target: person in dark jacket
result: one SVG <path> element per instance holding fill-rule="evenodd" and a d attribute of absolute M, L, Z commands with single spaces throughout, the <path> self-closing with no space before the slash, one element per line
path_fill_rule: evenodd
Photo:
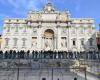
<path fill-rule="evenodd" d="M 75 80 L 77 80 L 76 76 L 74 79 Z"/>

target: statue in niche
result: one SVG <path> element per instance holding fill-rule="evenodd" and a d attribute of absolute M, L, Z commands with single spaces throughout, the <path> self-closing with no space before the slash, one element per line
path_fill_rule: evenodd
<path fill-rule="evenodd" d="M 37 44 L 37 42 L 33 42 L 32 45 L 33 48 L 36 48 Z"/>
<path fill-rule="evenodd" d="M 37 34 L 37 31 L 34 27 L 33 32 L 35 34 Z"/>
<path fill-rule="evenodd" d="M 64 47 L 64 44 L 62 40 L 61 45 L 61 47 Z"/>
<path fill-rule="evenodd" d="M 45 46 L 47 49 L 48 45 L 48 41 L 45 42 Z"/>
<path fill-rule="evenodd" d="M 67 42 L 63 40 L 62 39 L 61 46 L 62 47 L 67 47 Z"/>
<path fill-rule="evenodd" d="M 46 50 L 50 50 L 50 41 L 49 40 L 45 42 L 45 46 Z"/>

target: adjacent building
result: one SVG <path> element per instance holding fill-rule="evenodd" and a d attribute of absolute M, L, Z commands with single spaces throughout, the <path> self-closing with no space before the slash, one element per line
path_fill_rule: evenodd
<path fill-rule="evenodd" d="M 99 51 L 100 49 L 100 32 L 99 30 L 96 34 L 97 44 Z"/>
<path fill-rule="evenodd" d="M 38 50 L 57 50 L 74 51 L 82 51 L 86 50 L 88 51 L 93 50 L 97 50 L 96 39 L 95 23 L 94 19 L 90 18 L 72 18 L 70 12 L 68 11 L 62 11 L 62 12 L 57 10 L 53 7 L 51 3 L 47 3 L 43 9 L 44 10 L 38 11 L 29 11 L 28 13 L 28 17 L 26 18 L 8 18 L 4 20 L 3 32 L 2 37 L 3 41 L 1 45 L 2 50 Z"/>

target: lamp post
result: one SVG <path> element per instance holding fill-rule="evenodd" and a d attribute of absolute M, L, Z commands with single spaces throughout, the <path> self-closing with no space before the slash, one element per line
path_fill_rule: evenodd
<path fill-rule="evenodd" d="M 18 69 L 17 76 L 17 80 L 19 80 L 19 63 L 18 65 Z"/>
<path fill-rule="evenodd" d="M 86 54 L 88 53 L 84 52 L 84 68 L 85 76 L 85 80 L 87 80 L 86 68 L 86 63 L 85 65 L 86 59 Z"/>
<path fill-rule="evenodd" d="M 85 74 L 85 80 L 87 80 L 86 68 L 87 67 L 84 68 Z"/>
<path fill-rule="evenodd" d="M 53 80 L 53 67 L 52 69 L 52 80 Z"/>
<path fill-rule="evenodd" d="M 100 23 L 99 26 L 99 32 L 97 34 L 97 43 L 98 49 L 100 52 Z"/>
<path fill-rule="evenodd" d="M 19 65 L 20 61 L 19 52 L 18 53 L 18 67 L 17 76 L 17 80 L 19 80 Z"/>

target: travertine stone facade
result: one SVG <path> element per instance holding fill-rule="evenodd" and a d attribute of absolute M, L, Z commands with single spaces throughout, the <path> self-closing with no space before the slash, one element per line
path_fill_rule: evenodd
<path fill-rule="evenodd" d="M 4 28 L 2 38 L 3 40 L 1 48 L 5 50 L 11 50 L 9 49 L 18 50 L 59 50 L 76 51 L 93 50 L 97 50 L 96 40 L 95 29 L 95 24 L 94 19 L 86 18 L 71 18 L 70 13 L 69 11 L 60 12 L 60 11 L 55 10 L 55 8 L 51 5 L 53 4 L 48 3 L 43 9 L 42 11 L 29 11 L 28 13 L 28 17 L 24 19 L 15 18 L 13 19 L 5 19 L 4 22 Z"/>

